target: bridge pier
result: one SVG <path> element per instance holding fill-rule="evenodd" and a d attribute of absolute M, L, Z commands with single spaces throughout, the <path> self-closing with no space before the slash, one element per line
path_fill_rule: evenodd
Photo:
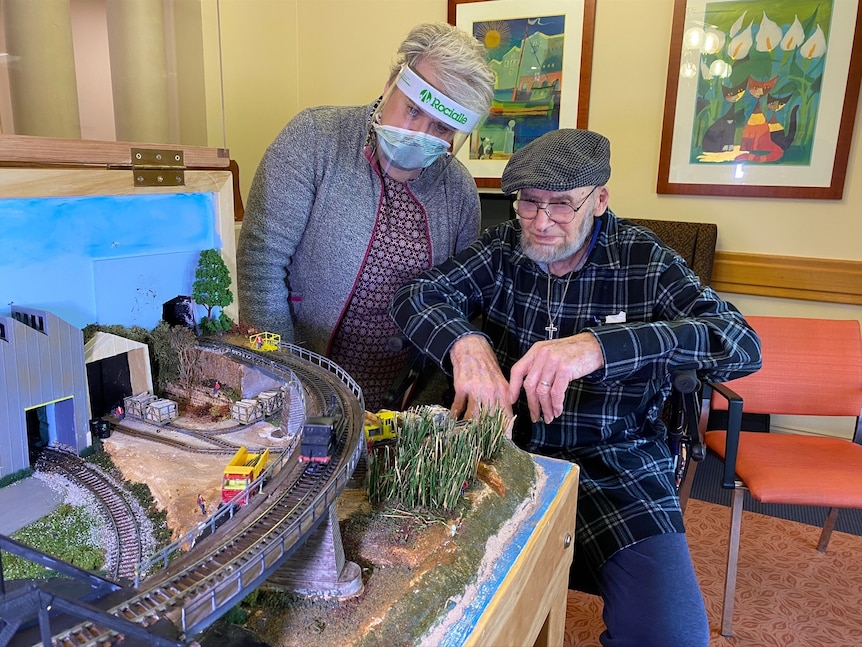
<path fill-rule="evenodd" d="M 363 586 L 360 568 L 356 563 L 345 560 L 335 503 L 329 506 L 327 516 L 316 530 L 296 552 L 266 580 L 262 586 L 276 590 L 294 592 L 298 594 L 313 597 L 345 599 L 358 595 L 362 590 Z"/>

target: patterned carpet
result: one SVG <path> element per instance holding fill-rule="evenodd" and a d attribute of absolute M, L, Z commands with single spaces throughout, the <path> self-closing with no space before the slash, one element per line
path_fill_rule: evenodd
<path fill-rule="evenodd" d="M 743 517 L 733 638 L 723 638 L 719 633 L 730 511 L 728 507 L 693 499 L 688 504 L 685 517 L 694 564 L 705 598 L 712 636 L 709 647 L 857 647 L 862 645 L 862 537 L 835 531 L 825 555 L 815 550 L 820 530 L 809 525 L 745 511 Z M 602 630 L 601 603 L 598 597 L 569 591 L 565 647 L 599 647 L 598 637 Z"/>

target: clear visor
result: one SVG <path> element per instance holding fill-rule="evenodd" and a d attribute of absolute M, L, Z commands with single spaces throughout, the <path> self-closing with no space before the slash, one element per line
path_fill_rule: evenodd
<path fill-rule="evenodd" d="M 372 125 L 376 139 L 376 155 L 382 170 L 393 179 L 403 181 L 415 178 L 426 168 L 442 158 L 448 159 L 455 155 L 481 120 L 482 116 L 464 107 L 440 92 L 405 65 L 395 80 L 388 88 L 372 117 Z"/>

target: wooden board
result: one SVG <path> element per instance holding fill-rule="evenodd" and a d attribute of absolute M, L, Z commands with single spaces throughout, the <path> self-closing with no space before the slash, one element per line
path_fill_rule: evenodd
<path fill-rule="evenodd" d="M 539 504 L 531 518 L 522 525 L 507 550 L 496 563 L 493 575 L 480 589 L 476 599 L 468 608 L 460 622 L 448 632 L 440 647 L 457 647 L 461 646 L 484 647 L 522 645 L 540 647 L 558 646 L 563 644 L 569 571 L 574 555 L 574 535 L 579 467 L 569 462 L 538 456 L 534 456 L 537 465 L 545 471 L 547 481 L 539 497 Z"/>
<path fill-rule="evenodd" d="M 131 148 L 183 150 L 184 164 L 187 169 L 200 168 L 223 168 L 227 170 L 230 162 L 228 149 L 179 145 L 66 139 L 17 135 L 0 135 L 0 164 L 17 166 L 52 164 L 70 166 L 92 166 L 111 167 L 131 165 Z"/>

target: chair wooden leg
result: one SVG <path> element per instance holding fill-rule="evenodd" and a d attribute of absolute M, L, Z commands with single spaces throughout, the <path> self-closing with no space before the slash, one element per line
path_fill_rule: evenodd
<path fill-rule="evenodd" d="M 821 553 L 825 552 L 836 524 L 839 511 L 839 508 L 833 507 L 829 509 L 821 534 L 817 549 Z"/>
<path fill-rule="evenodd" d="M 740 534 L 745 489 L 738 481 L 733 491 L 731 511 L 731 524 L 728 542 L 728 554 L 725 587 L 721 621 L 721 636 L 732 637 L 732 624 L 734 607 L 735 589 L 738 565 Z"/>

